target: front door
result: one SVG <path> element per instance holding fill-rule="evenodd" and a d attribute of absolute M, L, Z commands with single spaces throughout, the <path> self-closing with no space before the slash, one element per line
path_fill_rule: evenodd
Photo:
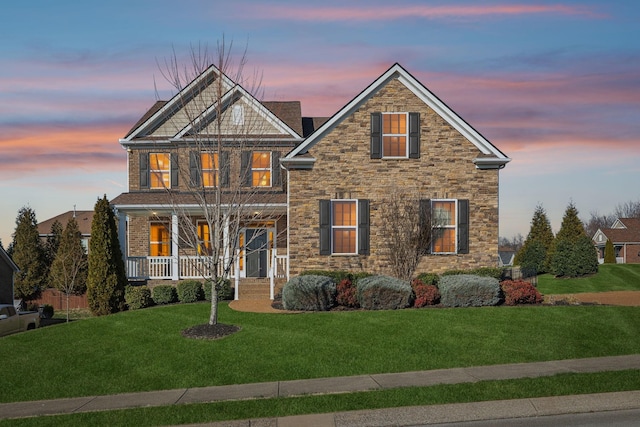
<path fill-rule="evenodd" d="M 246 229 L 245 237 L 246 245 L 246 277 L 267 277 L 267 230 L 263 229 Z"/>

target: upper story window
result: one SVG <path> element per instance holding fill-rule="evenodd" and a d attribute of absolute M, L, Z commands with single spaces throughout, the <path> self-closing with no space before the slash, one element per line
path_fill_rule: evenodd
<path fill-rule="evenodd" d="M 383 147 L 382 157 L 407 157 L 408 132 L 407 125 L 407 113 L 383 113 L 383 129 L 382 131 Z"/>
<path fill-rule="evenodd" d="M 204 187 L 215 187 L 219 185 L 219 158 L 218 153 L 201 153 L 202 182 Z"/>
<path fill-rule="evenodd" d="M 150 256 L 171 256 L 171 235 L 168 226 L 163 223 L 150 223 L 150 238 L 149 240 Z"/>
<path fill-rule="evenodd" d="M 370 158 L 375 159 L 388 158 L 392 159 L 413 158 L 420 158 L 420 114 L 411 112 L 395 112 L 393 113 L 371 113 Z"/>
<path fill-rule="evenodd" d="M 251 181 L 253 187 L 271 187 L 271 152 L 253 152 L 251 162 Z"/>
<path fill-rule="evenodd" d="M 150 188 L 154 189 L 163 188 L 170 188 L 170 155 L 166 153 L 149 153 Z"/>

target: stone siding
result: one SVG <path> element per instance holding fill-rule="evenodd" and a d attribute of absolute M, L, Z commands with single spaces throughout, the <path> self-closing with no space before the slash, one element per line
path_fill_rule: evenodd
<path fill-rule="evenodd" d="M 381 229 L 381 205 L 390 194 L 401 193 L 414 194 L 424 199 L 470 199 L 469 254 L 424 256 L 417 272 L 439 272 L 449 269 L 464 269 L 497 265 L 498 249 L 498 170 L 477 170 L 472 161 L 482 154 L 476 147 L 397 80 L 392 80 L 351 115 L 347 117 L 309 151 L 316 160 L 312 170 L 293 170 L 289 172 L 290 212 L 289 235 L 291 277 L 308 269 L 341 269 L 389 274 L 390 270 Z M 320 199 L 370 199 L 370 256 L 344 255 L 319 256 L 319 203 Z M 420 112 L 420 159 L 370 159 L 370 116 L 371 112 Z"/>

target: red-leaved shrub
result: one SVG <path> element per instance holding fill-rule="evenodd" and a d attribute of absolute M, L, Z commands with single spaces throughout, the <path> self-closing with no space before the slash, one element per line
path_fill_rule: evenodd
<path fill-rule="evenodd" d="M 433 285 L 426 285 L 419 279 L 414 279 L 411 283 L 412 288 L 415 294 L 414 307 L 418 308 L 423 307 L 429 305 L 437 305 L 440 299 L 440 294 L 437 286 Z"/>
<path fill-rule="evenodd" d="M 337 290 L 336 300 L 337 304 L 345 307 L 356 308 L 359 306 L 357 298 L 357 294 L 356 287 L 351 280 L 347 279 L 342 279 L 337 285 L 336 292 Z"/>
<path fill-rule="evenodd" d="M 542 302 L 543 298 L 536 288 L 530 283 L 520 279 L 516 280 L 506 280 L 500 283 L 501 287 L 505 297 L 505 301 L 504 304 L 511 306 L 521 304 L 538 304 Z"/>

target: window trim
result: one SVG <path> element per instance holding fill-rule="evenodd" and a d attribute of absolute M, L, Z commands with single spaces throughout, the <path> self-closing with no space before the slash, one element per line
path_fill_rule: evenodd
<path fill-rule="evenodd" d="M 251 154 L 250 170 L 251 182 L 251 186 L 255 188 L 271 188 L 273 185 L 273 179 L 272 156 L 272 151 L 252 151 Z M 268 185 L 254 185 L 254 179 L 253 181 L 254 172 L 263 172 L 268 170 L 269 176 L 269 181 Z M 254 161 L 253 163 L 254 156 L 267 154 L 269 158 L 268 163 L 268 167 L 264 168 L 260 168 L 254 167 Z"/>
<path fill-rule="evenodd" d="M 162 152 L 149 152 L 149 161 L 148 165 L 149 169 L 149 188 L 155 190 L 169 188 L 171 188 L 171 167 L 172 159 L 170 153 Z M 163 156 L 167 158 L 168 162 L 165 169 L 152 169 L 153 163 L 151 160 L 152 156 L 156 156 L 156 164 L 158 164 L 157 160 L 157 156 Z M 154 176 L 159 179 L 162 184 L 161 186 L 154 185 Z M 164 177 L 166 174 L 166 184 Z"/>
<path fill-rule="evenodd" d="M 444 226 L 440 225 L 433 225 L 435 220 L 432 220 L 431 254 L 438 255 L 445 255 L 458 254 L 459 226 L 459 199 L 431 199 L 430 209 L 434 218 L 436 216 L 434 207 L 434 203 L 443 202 L 454 202 L 454 211 L 452 214 L 453 225 L 449 224 Z M 436 240 L 434 237 L 434 231 L 438 229 L 454 230 L 454 252 L 446 251 L 435 251 L 435 246 Z"/>
<path fill-rule="evenodd" d="M 358 199 L 330 199 L 330 212 L 331 216 L 330 220 L 331 240 L 331 255 L 348 255 L 346 256 L 358 255 L 359 230 L 359 206 Z M 354 215 L 355 219 L 355 225 L 343 226 L 345 225 L 335 225 L 334 210 L 334 203 L 352 203 L 355 207 L 355 211 Z M 334 230 L 355 230 L 355 237 L 354 252 L 336 252 L 335 247 Z"/>
<path fill-rule="evenodd" d="M 172 256 L 172 238 L 171 229 L 170 225 L 166 222 L 160 221 L 154 221 L 149 223 L 149 256 L 157 257 L 161 257 Z M 152 230 L 154 226 L 161 227 L 165 229 L 168 235 L 168 241 L 156 241 L 152 240 Z M 168 255 L 152 255 L 152 248 L 154 245 L 164 246 L 165 244 L 168 245 Z"/>
<path fill-rule="evenodd" d="M 381 153 L 382 159 L 409 159 L 409 112 L 381 112 L 382 116 L 381 147 Z M 385 155 L 384 151 L 385 143 L 385 137 L 405 137 L 405 155 L 401 156 L 397 156 Z M 390 116 L 393 115 L 405 115 L 405 133 L 384 133 L 384 116 Z"/>

